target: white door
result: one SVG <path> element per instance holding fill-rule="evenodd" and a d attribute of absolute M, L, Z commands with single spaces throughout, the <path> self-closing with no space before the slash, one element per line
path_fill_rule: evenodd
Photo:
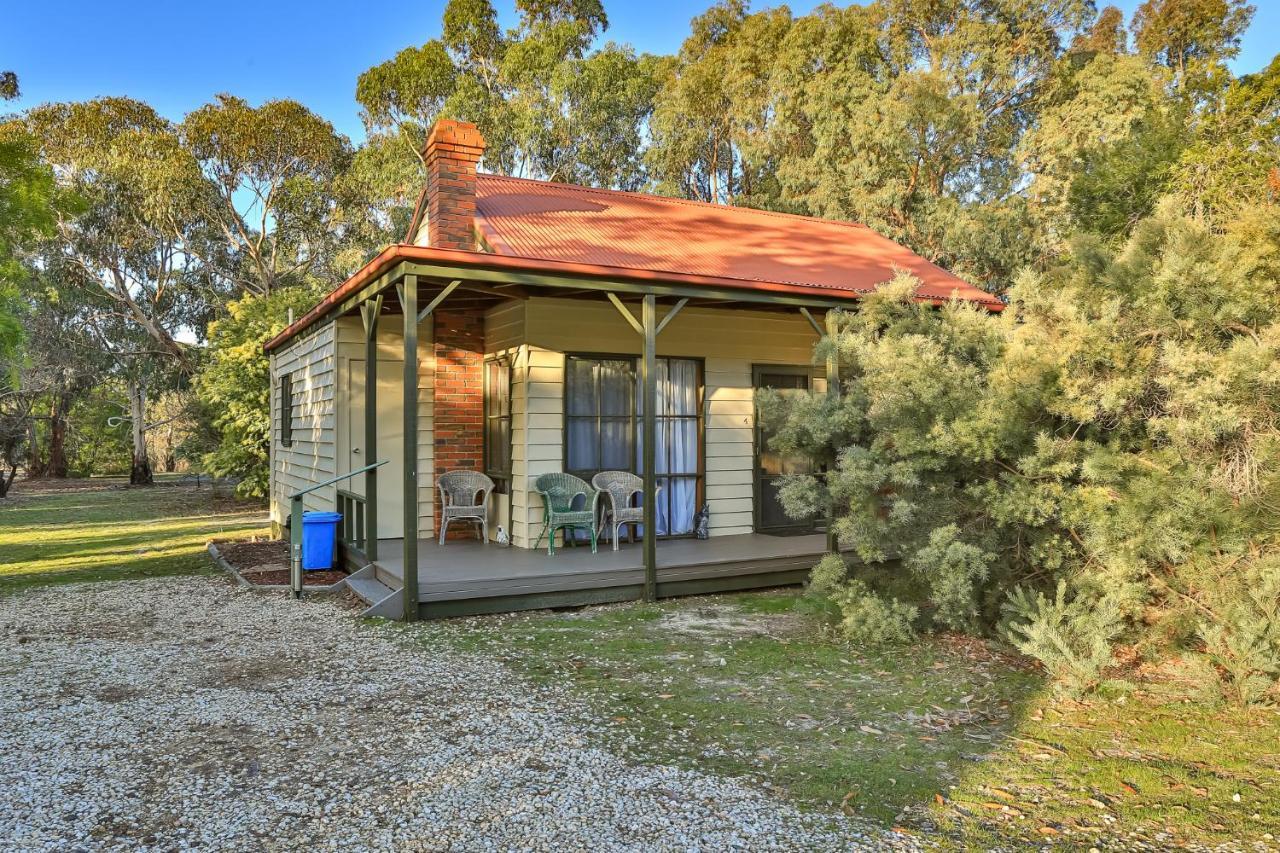
<path fill-rule="evenodd" d="M 400 362 L 378 361 L 377 421 L 378 425 L 376 460 L 370 458 L 364 446 L 365 376 L 365 360 L 347 361 L 347 425 L 348 447 L 347 470 L 354 470 L 377 460 L 388 460 L 378 471 L 378 539 L 401 538 L 403 534 L 403 399 L 401 387 L 404 369 Z M 364 496 L 364 479 L 361 475 L 349 480 L 346 490 Z"/>

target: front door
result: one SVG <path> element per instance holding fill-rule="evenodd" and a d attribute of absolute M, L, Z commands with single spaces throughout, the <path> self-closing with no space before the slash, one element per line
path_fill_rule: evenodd
<path fill-rule="evenodd" d="M 380 360 L 378 364 L 378 390 L 376 404 L 378 428 L 376 454 L 378 460 L 387 460 L 387 464 L 378 468 L 378 539 L 401 538 L 403 529 L 403 399 L 402 390 L 403 368 L 401 362 Z M 347 416 L 346 432 L 347 438 L 346 471 L 355 470 L 373 462 L 365 448 L 365 360 L 348 360 L 346 383 L 348 405 L 345 409 Z M 364 496 L 364 476 L 358 475 L 339 487 L 358 495 Z"/>
<path fill-rule="evenodd" d="M 806 457 L 777 452 L 769 447 L 770 434 L 762 427 L 757 415 L 755 435 L 755 530 L 760 533 L 773 534 L 807 533 L 815 529 L 812 521 L 796 521 L 786 515 L 778 495 L 780 481 L 783 475 L 809 473 L 814 469 L 811 461 Z M 772 388 L 785 394 L 807 393 L 811 386 L 810 367 L 766 366 L 756 365 L 753 369 L 754 389 Z"/>

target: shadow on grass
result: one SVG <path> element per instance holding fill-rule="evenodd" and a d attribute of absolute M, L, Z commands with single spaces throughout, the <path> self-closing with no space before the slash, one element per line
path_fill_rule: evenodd
<path fill-rule="evenodd" d="M 208 490 L 174 486 L 161 489 L 74 491 L 69 488 L 25 495 L 19 504 L 0 513 L 0 592 L 11 592 L 34 586 L 114 579 L 152 577 L 207 571 L 211 565 L 203 550 L 208 538 L 266 533 L 265 519 L 255 504 L 214 498 Z"/>
<path fill-rule="evenodd" d="M 924 641 L 903 652 L 860 652 L 823 636 L 819 617 L 797 611 L 799 592 L 781 591 L 590 609 L 578 613 L 525 615 L 469 620 L 465 624 L 418 629 L 425 642 L 444 642 L 489 651 L 534 679 L 578 685 L 618 736 L 617 742 L 639 760 L 668 762 L 731 776 L 748 776 L 803 805 L 865 816 L 887 826 L 913 815 L 927 819 L 927 806 L 999 748 L 1043 686 L 1039 678 L 982 645 L 946 639 Z"/>

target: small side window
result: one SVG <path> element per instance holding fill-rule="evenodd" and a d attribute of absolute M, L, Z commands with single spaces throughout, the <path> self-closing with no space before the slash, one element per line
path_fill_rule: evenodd
<path fill-rule="evenodd" d="M 283 447 L 291 447 L 292 443 L 293 420 L 293 402 L 292 381 L 290 373 L 281 374 L 279 391 L 280 421 L 280 442 Z"/>

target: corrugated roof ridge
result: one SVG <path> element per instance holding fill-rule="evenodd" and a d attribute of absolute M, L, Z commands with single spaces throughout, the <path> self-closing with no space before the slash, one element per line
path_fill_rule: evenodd
<path fill-rule="evenodd" d="M 779 218 L 836 225 L 867 230 L 871 230 L 862 223 L 774 211 L 757 208 L 700 201 L 641 192 L 582 186 L 582 185 L 489 173 L 478 173 L 476 179 L 520 182 L 561 188 L 578 192 L 608 195 L 619 195 L 680 205 L 709 208 L 735 212 L 749 212 Z"/>
<path fill-rule="evenodd" d="M 868 294 L 875 292 L 876 287 L 868 288 L 850 284 L 829 284 L 781 278 L 751 277 L 716 272 L 713 277 L 748 283 L 777 284 L 831 291 L 838 291 Z M 711 275 L 669 269 L 655 266 L 638 268 L 612 263 L 595 262 L 589 262 L 596 266 L 621 270 L 630 269 L 642 269 L 659 274 L 678 276 L 685 275 Z M 563 262 L 563 259 L 552 258 L 516 253 L 504 245 L 505 251 L 499 251 L 496 246 L 491 254 L 508 258 L 553 262 Z M 984 294 L 986 298 L 971 298 L 967 300 L 984 304 L 1004 304 L 998 297 L 960 279 L 964 284 Z M 949 296 L 922 295 L 917 291 L 917 298 L 927 300 L 952 298 Z M 928 285 L 922 283 L 922 287 L 935 287 L 942 290 L 942 285 Z"/>

